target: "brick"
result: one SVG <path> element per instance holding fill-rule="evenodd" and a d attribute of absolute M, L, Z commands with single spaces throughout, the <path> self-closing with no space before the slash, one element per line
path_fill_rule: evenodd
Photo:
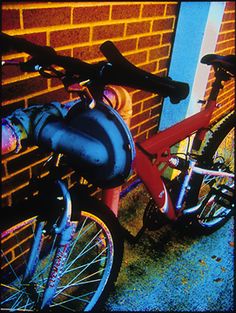
<path fill-rule="evenodd" d="M 54 31 L 50 33 L 50 44 L 54 47 L 58 47 L 68 45 L 78 44 L 89 41 L 89 36 L 90 30 L 88 26 L 84 28 L 71 29 L 56 31 Z"/>
<path fill-rule="evenodd" d="M 42 168 L 42 164 L 45 162 L 43 160 L 42 162 L 35 165 L 34 163 L 31 168 L 32 176 L 39 175 L 39 173 L 43 175 L 49 174 L 48 173 L 48 168 L 44 167 L 45 168 Z M 51 152 L 48 152 L 48 158 L 50 153 Z"/>
<path fill-rule="evenodd" d="M 160 106 L 153 107 L 151 110 L 150 117 L 155 117 L 161 113 L 161 106 L 159 105 Z"/>
<path fill-rule="evenodd" d="M 3 268 L 3 270 L 2 274 L 4 278 L 4 268 L 7 268 L 7 266 L 6 266 L 8 262 L 12 260 L 12 252 L 7 252 L 9 253 L 4 253 L 4 256 L 6 257 L 2 257 L 1 260 L 1 271 Z M 4 247 L 2 250 L 4 251 Z"/>
<path fill-rule="evenodd" d="M 31 42 L 39 45 L 46 46 L 46 32 L 39 32 L 41 33 L 37 33 L 25 34 L 21 36 L 17 36 L 23 38 Z"/>
<path fill-rule="evenodd" d="M 2 247 L 4 252 L 10 249 L 13 249 L 14 246 L 16 250 L 13 251 L 16 251 L 17 249 L 17 245 L 21 244 L 19 243 L 24 244 L 21 242 L 25 241 L 25 240 L 28 236 L 32 235 L 32 226 L 28 226 L 28 227 L 21 228 L 17 234 L 17 238 L 13 236 L 14 237 L 8 237 L 10 238 L 6 241 L 4 243 Z M 18 255 L 20 254 L 18 250 L 17 256 Z M 21 252 L 24 250 L 23 248 Z"/>
<path fill-rule="evenodd" d="M 111 25 L 107 25 L 95 26 L 93 29 L 93 36 L 92 40 L 99 40 L 110 39 L 118 37 L 122 37 L 124 34 L 124 24 L 115 24 L 117 25 L 109 24 Z"/>
<path fill-rule="evenodd" d="M 157 117 L 152 117 L 154 118 L 151 118 L 143 124 L 140 126 L 140 132 L 142 132 L 149 129 L 149 128 L 157 126 Z"/>
<path fill-rule="evenodd" d="M 100 44 L 98 45 L 86 46 L 75 48 L 73 50 L 73 56 L 76 58 L 78 58 L 84 61 L 90 60 L 103 57 L 104 58 L 103 54 L 99 51 Z"/>
<path fill-rule="evenodd" d="M 63 56 L 67 56 L 71 57 L 72 55 L 72 49 L 65 49 L 58 51 L 57 54 Z"/>
<path fill-rule="evenodd" d="M 155 73 L 157 76 L 162 77 L 166 77 L 167 75 L 167 69 L 163 69 L 165 70 L 158 71 Z"/>
<path fill-rule="evenodd" d="M 232 40 L 223 42 L 217 43 L 216 48 L 217 51 L 225 50 L 226 49 L 233 46 L 235 42 L 235 41 L 233 38 Z M 228 53 L 224 52 L 225 55 Z"/>
<path fill-rule="evenodd" d="M 63 25 L 70 24 L 71 9 L 66 7 L 62 8 L 53 8 L 31 9 L 27 9 L 23 10 L 23 18 L 24 28 L 44 27 L 58 25 Z"/>
<path fill-rule="evenodd" d="M 174 25 L 174 18 L 167 18 L 163 19 L 156 20 L 153 22 L 153 26 L 152 30 L 153 32 L 158 31 L 168 30 L 172 30 Z"/>
<path fill-rule="evenodd" d="M 7 197 L 2 197 L 1 200 L 1 206 L 3 210 L 4 208 L 4 207 L 12 205 L 11 204 L 11 197 L 9 196 L 5 196 Z"/>
<path fill-rule="evenodd" d="M 3 81 L 10 78 L 16 77 L 24 74 L 23 73 L 22 71 L 21 71 L 19 66 L 2 66 L 1 70 L 2 78 Z M 24 60 L 24 58 L 14 58 L 14 61 L 21 62 L 25 61 Z M 3 58 L 4 60 L 4 55 Z"/>
<path fill-rule="evenodd" d="M 141 101 L 143 99 L 150 97 L 150 92 L 149 92 L 142 90 L 138 90 L 140 91 L 136 91 L 132 96 L 132 103 L 135 103 Z"/>
<path fill-rule="evenodd" d="M 126 57 L 131 63 L 136 65 L 137 64 L 143 63 L 146 62 L 147 58 L 147 51 L 141 51 L 143 52 L 134 53 L 130 55 L 129 55 Z"/>
<path fill-rule="evenodd" d="M 175 15 L 176 17 L 178 9 L 178 5 L 176 4 L 167 4 L 166 11 L 166 16 L 173 15 Z"/>
<path fill-rule="evenodd" d="M 164 14 L 165 9 L 165 5 L 163 4 L 144 4 L 142 12 L 142 17 L 152 17 L 163 16 Z"/>
<path fill-rule="evenodd" d="M 112 18 L 113 20 L 120 19 L 136 18 L 139 17 L 140 11 L 140 4 L 124 4 L 120 5 L 113 5 L 112 8 Z"/>
<path fill-rule="evenodd" d="M 138 22 L 128 23 L 127 28 L 126 34 L 127 36 L 131 35 L 138 34 L 146 33 L 150 31 L 151 22 L 149 21 L 141 21 L 143 22 Z"/>
<path fill-rule="evenodd" d="M 16 191 L 12 194 L 12 203 L 16 203 L 20 201 L 22 201 L 27 197 L 33 194 L 31 193 L 33 192 L 29 192 L 29 188 L 28 185 Z"/>
<path fill-rule="evenodd" d="M 155 96 L 149 99 L 144 101 L 143 104 L 143 110 L 145 110 L 154 106 L 158 106 L 156 105 L 159 104 L 161 101 L 161 97 L 159 96 Z M 159 106 L 158 107 L 159 109 Z"/>
<path fill-rule="evenodd" d="M 132 106 L 132 115 L 134 115 L 138 113 L 140 113 L 141 109 L 141 105 L 142 107 L 141 102 L 138 103 Z"/>
<path fill-rule="evenodd" d="M 220 32 L 228 31 L 230 30 L 234 30 L 235 28 L 235 22 L 233 21 L 229 21 L 231 22 L 226 22 L 222 24 L 221 25 Z"/>
<path fill-rule="evenodd" d="M 75 8 L 74 7 L 73 14 L 73 24 L 91 23 L 92 22 L 105 21 L 109 19 L 110 6 L 106 5 L 107 6 L 90 6 L 86 7 L 86 6 Z"/>
<path fill-rule="evenodd" d="M 223 16 L 222 22 L 230 21 L 234 21 L 235 19 L 235 12 L 225 12 Z"/>
<path fill-rule="evenodd" d="M 226 40 L 225 39 L 226 34 L 222 33 L 224 34 L 219 34 L 218 38 L 218 42 Z"/>
<path fill-rule="evenodd" d="M 29 105 L 38 104 L 44 104 L 49 103 L 53 101 L 59 101 L 69 100 L 70 96 L 68 92 L 63 88 L 61 89 L 60 89 L 53 91 L 37 96 L 33 97 L 28 100 Z"/>
<path fill-rule="evenodd" d="M 144 36 L 140 37 L 138 42 L 138 46 L 139 50 L 140 48 L 144 48 L 148 47 L 157 46 L 159 45 L 161 40 L 161 35 L 159 34 L 155 34 L 157 35 L 152 35 Z"/>
<path fill-rule="evenodd" d="M 26 170 L 9 178 L 2 182 L 2 193 L 3 195 L 7 193 L 12 192 L 17 188 L 18 188 L 23 185 L 27 183 L 29 180 L 30 179 L 29 170 Z"/>
<path fill-rule="evenodd" d="M 222 41 L 230 40 L 230 39 L 234 38 L 234 36 L 233 32 L 226 32 L 228 33 L 223 33 L 218 36 L 218 43 Z"/>
<path fill-rule="evenodd" d="M 23 97 L 27 95 L 29 95 L 34 92 L 41 91 L 47 88 L 47 82 L 45 78 L 41 77 L 34 77 L 36 78 L 32 78 L 12 83 L 2 86 L 2 101 L 11 100 L 17 98 Z"/>
<path fill-rule="evenodd" d="M 23 260 L 23 256 L 21 255 L 23 251 L 26 255 L 28 249 L 30 249 L 31 245 L 30 237 L 29 236 L 25 238 L 27 238 L 27 241 L 26 241 L 22 243 L 20 244 L 22 245 L 17 246 L 14 251 L 15 253 L 16 259 L 18 256 L 19 260 L 18 258 L 17 262 L 22 262 Z M 31 234 L 29 235 L 32 235 L 32 230 L 31 228 Z M 26 257 L 25 255 L 24 259 Z"/>
<path fill-rule="evenodd" d="M 169 58 L 165 58 L 167 59 L 160 60 L 159 63 L 158 70 L 161 70 L 167 68 L 169 65 Z"/>
<path fill-rule="evenodd" d="M 139 126 L 132 128 L 131 131 L 132 137 L 134 137 L 138 134 Z"/>
<path fill-rule="evenodd" d="M 161 43 L 163 45 L 167 44 L 171 44 L 172 42 L 173 37 L 173 33 L 171 32 L 166 33 L 162 34 L 162 38 Z"/>
<path fill-rule="evenodd" d="M 158 130 L 158 126 L 156 125 L 154 125 L 154 127 L 148 130 L 148 133 L 147 138 L 149 138 L 156 134 Z"/>
<path fill-rule="evenodd" d="M 165 57 L 165 56 L 169 56 L 170 48 L 171 46 L 169 45 L 167 46 L 166 46 L 155 48 L 151 50 L 150 49 L 149 58 L 150 61 Z"/>
<path fill-rule="evenodd" d="M 137 135 L 134 139 L 136 139 L 133 141 L 141 143 L 147 139 L 147 132 L 145 132 L 145 133 Z"/>
<path fill-rule="evenodd" d="M 141 123 L 149 118 L 149 116 L 150 112 L 148 111 L 144 111 L 146 112 L 140 112 L 142 113 L 138 114 L 131 119 L 131 127 L 132 127 Z"/>
<path fill-rule="evenodd" d="M 128 51 L 135 50 L 137 41 L 137 38 L 133 38 L 131 39 L 124 39 L 116 41 L 115 44 L 121 53 Z"/>
<path fill-rule="evenodd" d="M 6 168 L 5 164 L 1 163 L 1 176 L 2 178 L 6 176 Z"/>
<path fill-rule="evenodd" d="M 5 10 L 4 8 L 2 11 L 2 20 L 1 18 L 2 24 L 2 31 L 14 29 L 14 30 L 20 28 L 20 14 L 19 10 L 13 9 Z"/>
<path fill-rule="evenodd" d="M 145 71 L 149 72 L 150 73 L 154 73 L 156 70 L 157 64 L 156 60 L 155 62 L 148 63 L 144 65 L 143 65 L 139 67 Z"/>
<path fill-rule="evenodd" d="M 226 4 L 225 11 L 228 11 L 235 10 L 235 2 L 233 1 L 227 1 Z"/>
<path fill-rule="evenodd" d="M 57 78 L 53 78 L 51 79 L 50 80 L 50 87 L 51 87 L 54 88 L 52 87 L 64 88 L 64 86 L 62 82 L 58 79 Z"/>
<path fill-rule="evenodd" d="M 42 153 L 38 149 L 31 151 L 28 153 L 21 155 L 18 157 L 7 162 L 8 170 L 8 171 L 10 174 L 20 170 L 23 166 L 25 168 L 30 166 L 32 164 L 41 161 L 39 160 L 43 161 L 48 154 L 49 153 Z"/>

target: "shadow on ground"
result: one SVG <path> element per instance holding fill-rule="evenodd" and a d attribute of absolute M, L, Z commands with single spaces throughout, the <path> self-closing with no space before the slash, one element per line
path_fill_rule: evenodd
<path fill-rule="evenodd" d="M 234 221 L 232 218 L 226 225 L 216 232 L 208 236 L 191 236 L 172 226 L 168 225 L 157 231 L 146 231 L 137 244 L 133 245 L 126 242 L 123 261 L 119 276 L 115 286 L 104 306 L 104 310 L 109 311 L 152 311 L 177 312 L 234 311 L 234 227 Z M 148 197 L 142 186 L 138 186 L 121 201 L 121 208 L 119 214 L 119 220 L 134 236 L 142 225 L 143 208 Z"/>

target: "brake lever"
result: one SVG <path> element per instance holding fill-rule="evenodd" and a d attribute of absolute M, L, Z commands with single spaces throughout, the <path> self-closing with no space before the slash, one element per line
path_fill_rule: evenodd
<path fill-rule="evenodd" d="M 56 78 L 61 79 L 63 78 L 65 74 L 64 73 L 59 71 L 52 67 L 43 68 L 43 67 L 39 65 L 39 67 L 38 71 L 40 74 L 42 76 L 46 78 Z"/>
<path fill-rule="evenodd" d="M 69 92 L 77 92 L 82 101 L 89 109 L 93 109 L 95 107 L 96 103 L 94 99 L 87 86 L 87 85 L 90 81 L 89 79 L 84 81 L 79 82 L 75 82 L 67 86 L 66 89 Z"/>

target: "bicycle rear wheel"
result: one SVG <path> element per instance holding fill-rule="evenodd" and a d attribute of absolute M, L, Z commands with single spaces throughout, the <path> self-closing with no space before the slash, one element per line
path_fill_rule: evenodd
<path fill-rule="evenodd" d="M 204 233 L 211 233 L 224 225 L 233 214 L 233 210 L 234 178 L 228 177 L 218 177 L 205 175 L 204 178 L 202 175 L 194 174 L 192 181 L 189 198 L 194 197 L 194 192 L 197 197 L 197 203 L 195 204 L 199 209 L 196 215 L 193 215 L 192 226 L 197 230 Z M 230 173 L 234 173 L 234 136 L 235 114 L 232 114 L 226 118 L 214 132 L 203 150 L 202 157 L 202 163 L 200 166 L 219 171 L 224 171 Z"/>
<path fill-rule="evenodd" d="M 78 197 L 79 207 L 74 213 L 73 223 L 76 229 L 68 254 L 66 256 L 66 262 L 61 274 L 60 279 L 53 301 L 50 306 L 50 310 L 61 311 L 89 311 L 98 308 L 103 302 L 107 296 L 117 278 L 122 261 L 123 251 L 123 238 L 120 237 L 119 225 L 113 213 L 100 202 L 92 198 L 87 198 L 82 201 Z M 1 296 L 1 308 L 10 311 L 33 311 L 38 309 L 45 289 L 53 258 L 55 257 L 56 245 L 58 238 L 50 238 L 50 236 L 45 236 L 42 247 L 36 270 L 30 282 L 26 285 L 22 285 L 22 278 L 25 271 L 28 255 L 34 233 L 37 217 L 33 217 L 22 222 L 8 230 L 2 233 L 2 273 Z"/>

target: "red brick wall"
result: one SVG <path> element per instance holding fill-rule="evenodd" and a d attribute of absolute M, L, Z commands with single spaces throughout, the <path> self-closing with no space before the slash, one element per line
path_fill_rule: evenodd
<path fill-rule="evenodd" d="M 225 10 L 217 42 L 216 48 L 214 53 L 218 54 L 223 55 L 235 54 L 235 2 L 226 2 Z M 235 105 L 235 80 L 231 79 L 230 81 L 224 83 L 224 88 L 219 95 L 218 102 L 220 106 L 214 113 L 212 119 L 212 123 L 217 122 L 221 117 L 225 115 L 233 109 Z M 213 71 L 211 70 L 209 78 L 208 85 L 206 91 L 206 98 L 209 94 L 210 90 L 210 85 L 214 78 Z"/>
<path fill-rule="evenodd" d="M 90 62 L 96 62 L 104 59 L 98 47 L 106 40 L 112 40 L 126 57 L 136 65 L 158 75 L 163 76 L 167 75 L 178 6 L 177 2 L 37 2 L 25 2 L 21 4 L 16 2 L 4 2 L 2 6 L 2 30 L 11 35 L 18 35 L 40 45 L 49 45 L 55 48 L 59 54 L 71 56 Z M 36 103 L 44 103 L 55 100 L 60 101 L 70 99 L 71 95 L 66 92 L 61 84 L 52 79 L 46 80 L 35 74 L 22 74 L 18 69 L 12 68 L 8 70 L 3 70 L 2 81 L 2 111 L 5 116 L 17 108 L 23 108 Z M 3 203 L 11 204 L 11 202 L 23 197 L 28 181 L 46 158 L 47 154 L 40 152 L 35 146 L 23 150 L 18 154 L 2 158 L 2 193 Z M 157 131 L 162 99 L 150 93 L 129 88 L 133 103 L 133 116 L 131 122 L 131 131 L 136 140 L 141 140 L 147 138 Z M 225 13 L 217 46 L 217 51 L 224 54 L 233 53 L 234 28 L 233 23 L 234 4 L 227 2 Z M 222 102 L 224 106 L 217 114 L 224 114 L 229 102 L 232 108 L 233 98 L 233 92 L 223 94 Z M 27 55 L 23 53 L 6 54 L 6 59 L 15 59 L 26 60 Z M 229 84 L 231 91 L 234 84 Z M 68 176 L 69 181 L 74 179 Z"/>

